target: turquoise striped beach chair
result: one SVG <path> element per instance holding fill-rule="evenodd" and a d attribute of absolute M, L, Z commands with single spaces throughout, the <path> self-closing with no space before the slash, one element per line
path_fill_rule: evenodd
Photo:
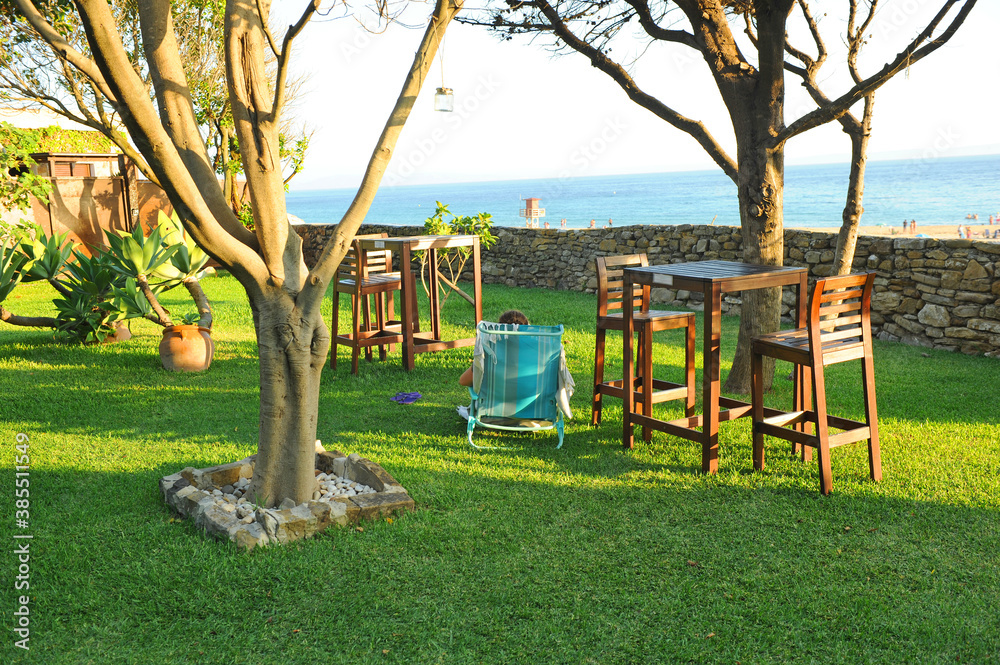
<path fill-rule="evenodd" d="M 467 431 L 469 442 L 476 449 L 496 448 L 476 445 L 473 441 L 473 432 L 476 426 L 500 430 L 529 431 L 556 429 L 558 436 L 558 448 L 562 447 L 564 435 L 564 416 L 571 418 L 569 399 L 573 391 L 573 380 L 567 369 L 562 344 L 563 326 L 538 326 L 479 322 L 473 364 L 473 387 L 469 388 L 472 401 L 469 408 Z"/>

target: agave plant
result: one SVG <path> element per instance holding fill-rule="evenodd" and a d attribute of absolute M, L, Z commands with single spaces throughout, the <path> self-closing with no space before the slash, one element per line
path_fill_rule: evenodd
<path fill-rule="evenodd" d="M 59 329 L 83 343 L 102 342 L 114 333 L 118 323 L 125 318 L 120 309 L 110 299 L 116 288 L 124 284 L 124 279 L 114 269 L 110 260 L 106 254 L 99 252 L 89 256 L 73 248 L 73 260 L 66 263 L 62 284 L 69 290 L 66 296 L 52 300 L 58 311 Z"/>
<path fill-rule="evenodd" d="M 159 303 L 158 294 L 182 284 L 187 288 L 195 302 L 199 314 L 183 316 L 183 323 L 198 322 L 202 327 L 211 328 L 211 311 L 207 299 L 198 282 L 201 273 L 210 258 L 184 232 L 179 222 L 168 217 L 161 211 L 158 225 L 146 237 L 138 226 L 132 233 L 117 234 L 106 232 L 109 245 L 108 255 L 111 259 L 115 270 L 125 278 L 124 283 L 114 288 L 115 302 L 127 318 L 142 317 L 166 327 L 176 325 L 168 310 Z"/>
<path fill-rule="evenodd" d="M 3 307 L 3 303 L 22 280 L 26 271 L 30 268 L 31 262 L 16 246 L 7 244 L 6 236 L 0 238 L 0 320 L 15 325 L 22 325 L 40 327 L 57 327 L 55 319 L 48 317 L 25 317 L 14 314 Z"/>
<path fill-rule="evenodd" d="M 28 258 L 15 247 L 5 245 L 0 245 L 0 304 L 4 301 L 22 280 L 25 267 L 28 263 Z"/>
<path fill-rule="evenodd" d="M 200 285 L 199 281 L 203 274 L 210 258 L 185 231 L 176 214 L 169 217 L 160 210 L 157 227 L 160 231 L 165 245 L 176 247 L 176 251 L 170 256 L 169 262 L 162 264 L 154 271 L 154 275 L 165 282 L 180 283 L 188 290 L 194 301 L 198 310 L 198 316 L 189 314 L 184 317 L 187 323 L 197 322 L 199 326 L 210 329 L 212 324 L 212 315 L 209 302 Z"/>
<path fill-rule="evenodd" d="M 68 241 L 66 233 L 47 236 L 40 225 L 26 226 L 18 234 L 18 248 L 26 258 L 26 264 L 22 272 L 24 282 L 47 281 L 64 296 L 69 296 L 69 289 L 60 281 L 72 256 L 73 243 Z"/>
<path fill-rule="evenodd" d="M 58 292 L 59 297 L 53 300 L 58 317 L 32 317 L 18 316 L 0 307 L 0 320 L 13 325 L 51 328 L 59 330 L 82 342 L 101 341 L 115 332 L 115 324 L 122 318 L 117 308 L 108 300 L 118 282 L 124 281 L 111 268 L 107 260 L 99 254 L 92 258 L 76 250 L 65 234 L 46 235 L 40 225 L 12 229 L 4 235 L 0 265 L 0 302 L 4 301 L 20 282 L 46 281 Z"/>

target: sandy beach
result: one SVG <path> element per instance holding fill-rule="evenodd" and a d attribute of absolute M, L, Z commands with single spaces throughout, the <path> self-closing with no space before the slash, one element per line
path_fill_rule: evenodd
<path fill-rule="evenodd" d="M 930 225 L 922 226 L 918 223 L 916 229 L 916 235 L 923 234 L 930 237 L 940 239 L 959 239 L 958 225 Z M 902 237 L 915 237 L 907 230 L 904 234 L 901 223 L 898 227 L 884 226 L 860 226 L 859 235 Z M 993 233 L 1000 230 L 1000 225 L 978 222 L 967 226 L 974 240 L 983 240 L 985 232 L 992 240 Z M 828 227 L 818 228 L 813 227 L 801 229 L 816 232 L 839 233 L 839 227 L 835 228 Z M 1000 243 L 1000 235 L 996 240 Z"/>

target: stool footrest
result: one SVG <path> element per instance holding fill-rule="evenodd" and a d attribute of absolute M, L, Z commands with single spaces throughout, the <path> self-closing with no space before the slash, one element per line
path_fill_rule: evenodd
<path fill-rule="evenodd" d="M 787 428 L 789 426 L 803 424 L 814 424 L 816 417 L 815 411 L 801 411 L 787 412 L 765 409 L 766 413 L 774 413 L 753 425 L 754 432 L 779 438 L 795 443 L 816 448 L 820 446 L 817 435 Z M 870 427 L 862 422 L 835 416 L 827 415 L 827 427 L 845 430 L 828 436 L 829 447 L 833 448 L 869 439 L 871 435 Z"/>
<path fill-rule="evenodd" d="M 652 403 L 655 404 L 673 400 L 686 398 L 688 389 L 686 385 L 657 379 L 653 379 Z M 600 383 L 595 386 L 595 393 L 606 395 L 620 399 L 624 399 L 623 380 L 619 379 Z M 643 400 L 643 393 L 640 378 L 633 390 L 633 399 L 640 404 Z"/>

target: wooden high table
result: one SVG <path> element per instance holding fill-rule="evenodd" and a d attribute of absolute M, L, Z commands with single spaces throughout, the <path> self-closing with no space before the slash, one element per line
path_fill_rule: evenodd
<path fill-rule="evenodd" d="M 437 250 L 465 247 L 471 248 L 473 263 L 474 285 L 473 295 L 475 314 L 473 329 L 482 319 L 482 297 L 480 240 L 477 235 L 419 235 L 382 238 L 360 239 L 361 251 L 388 249 L 398 254 L 400 259 L 402 311 L 401 316 L 401 332 L 397 335 L 386 335 L 387 343 L 401 343 L 404 369 L 408 371 L 415 368 L 415 354 L 469 346 L 474 345 L 475 337 L 452 340 L 441 340 L 439 281 L 437 269 Z M 412 254 L 417 251 L 428 251 L 430 302 L 431 330 L 429 336 L 420 332 L 416 275 L 411 268 Z"/>
<path fill-rule="evenodd" d="M 702 472 L 716 473 L 718 464 L 718 435 L 719 423 L 750 415 L 752 404 L 720 396 L 721 293 L 772 287 L 794 286 L 796 290 L 797 327 L 806 327 L 806 298 L 808 274 L 806 268 L 764 266 L 717 260 L 642 267 L 628 267 L 623 270 L 624 293 L 631 293 L 634 284 L 704 292 L 703 403 L 704 413 L 671 421 L 663 421 L 646 414 L 635 413 L 634 391 L 625 391 L 623 422 L 623 447 L 631 449 L 634 443 L 633 427 L 637 424 L 702 444 Z M 625 322 L 623 359 L 624 385 L 631 385 L 634 379 L 633 350 L 634 318 L 632 308 L 625 308 Z M 795 400 L 801 401 L 801 373 L 796 373 Z"/>

